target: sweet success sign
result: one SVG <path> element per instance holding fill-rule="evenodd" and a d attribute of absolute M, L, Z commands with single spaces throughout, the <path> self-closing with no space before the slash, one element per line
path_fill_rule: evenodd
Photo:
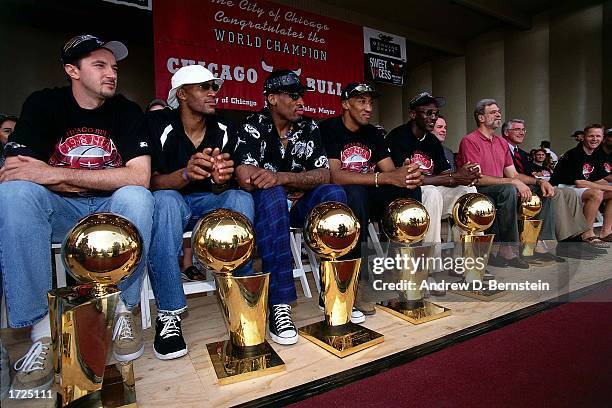
<path fill-rule="evenodd" d="M 183 66 L 193 64 L 203 65 L 225 81 L 218 95 L 218 108 L 257 111 L 263 107 L 264 98 L 262 93 L 264 80 L 273 69 L 293 69 L 304 82 L 316 91 L 306 93 L 304 99 L 307 116 L 323 118 L 338 115 L 340 107 L 340 89 L 349 82 L 362 81 L 364 76 L 362 31 L 361 27 L 279 5 L 263 0 L 155 0 L 153 4 L 155 47 L 156 96 L 166 99 L 170 86 L 170 79 L 173 73 Z"/>

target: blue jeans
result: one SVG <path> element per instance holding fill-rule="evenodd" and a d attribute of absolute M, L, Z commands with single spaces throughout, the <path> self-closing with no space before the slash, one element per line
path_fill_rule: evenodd
<path fill-rule="evenodd" d="M 52 243 L 61 243 L 67 233 L 77 222 L 80 218 L 93 213 L 107 211 L 122 215 L 134 223 L 143 238 L 143 261 L 147 256 L 151 235 L 153 212 L 153 197 L 147 189 L 137 186 L 128 186 L 118 189 L 110 197 L 88 197 L 70 198 L 59 195 L 38 184 L 26 181 L 11 181 L 0 184 L 0 268 L 3 274 L 3 281 L 10 326 L 15 328 L 30 326 L 42 319 L 48 312 L 47 292 L 52 289 L 52 263 L 50 247 Z M 119 285 L 122 299 L 130 310 L 139 303 L 143 274 L 146 263 L 142 261 L 132 275 Z"/>
<path fill-rule="evenodd" d="M 186 308 L 186 301 L 182 286 L 180 270 L 177 259 L 182 249 L 183 231 L 191 230 L 202 215 L 217 208 L 227 208 L 243 214 L 252 222 L 254 218 L 254 209 L 253 200 L 250 194 L 240 190 L 227 190 L 220 194 L 216 194 L 208 192 L 190 194 L 185 196 L 174 190 L 160 190 L 153 193 L 155 204 L 151 245 L 149 255 L 149 276 L 155 295 L 158 312 L 168 314 L 181 314 Z M 252 273 L 252 261 L 234 273 L 247 274 Z"/>

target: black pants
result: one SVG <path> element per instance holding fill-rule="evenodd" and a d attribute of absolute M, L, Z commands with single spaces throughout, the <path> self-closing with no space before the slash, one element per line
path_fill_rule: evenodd
<path fill-rule="evenodd" d="M 341 259 L 354 259 L 362 257 L 362 245 L 367 245 L 368 233 L 368 225 L 370 220 L 380 220 L 388 205 L 394 200 L 398 198 L 412 198 L 421 201 L 421 188 L 409 189 L 386 185 L 378 187 L 373 186 L 351 185 L 342 186 L 347 194 L 347 202 L 349 206 L 355 214 L 359 221 L 361 226 L 359 243 L 354 250 Z M 362 272 L 366 270 L 367 262 L 362 262 L 362 267 L 361 280 L 367 280 L 367 273 Z"/>

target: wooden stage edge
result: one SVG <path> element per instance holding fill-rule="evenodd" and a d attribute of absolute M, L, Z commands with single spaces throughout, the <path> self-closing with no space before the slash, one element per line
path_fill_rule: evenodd
<path fill-rule="evenodd" d="M 581 298 L 595 292 L 612 286 L 612 278 L 611 278 L 554 298 L 509 313 L 490 320 L 458 331 L 422 344 L 356 367 L 313 381 L 244 403 L 236 405 L 234 407 L 252 407 L 283 406 L 309 398 L 348 384 L 380 373 L 407 363 L 455 344 L 460 343 L 478 336 L 501 328 L 518 321 Z"/>

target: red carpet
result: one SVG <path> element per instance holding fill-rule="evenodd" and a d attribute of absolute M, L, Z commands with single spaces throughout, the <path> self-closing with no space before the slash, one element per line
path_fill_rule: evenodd
<path fill-rule="evenodd" d="M 421 358 L 409 363 L 297 403 L 293 407 L 449 407 L 612 407 L 612 286 L 574 302 L 565 304 Z"/>

